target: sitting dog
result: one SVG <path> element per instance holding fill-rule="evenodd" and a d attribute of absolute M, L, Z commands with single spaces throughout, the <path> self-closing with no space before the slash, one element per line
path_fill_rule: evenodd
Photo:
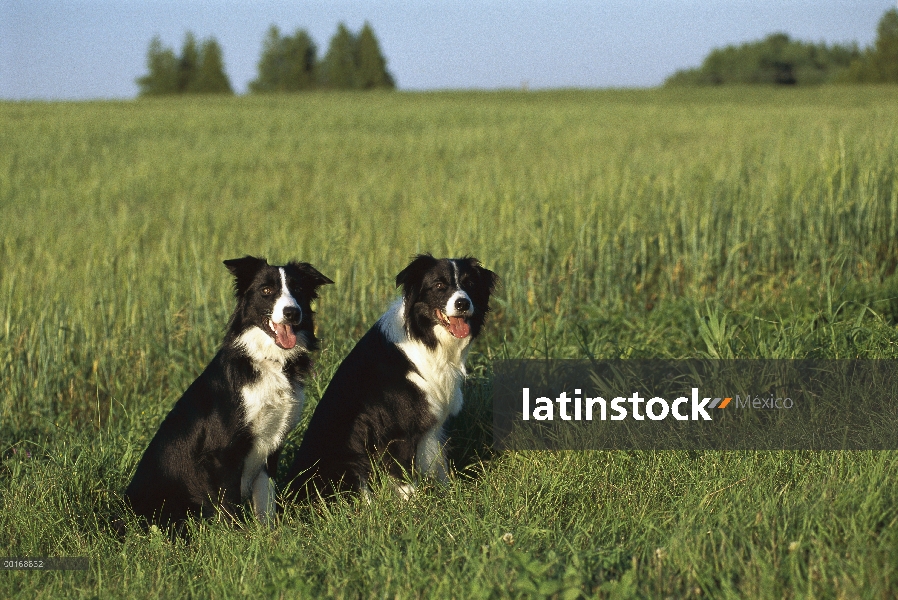
<path fill-rule="evenodd" d="M 214 507 L 233 517 L 238 503 L 251 498 L 255 514 L 264 521 L 274 513 L 273 479 L 283 440 L 298 421 L 304 401 L 303 381 L 311 366 L 310 352 L 318 349 L 310 303 L 316 297 L 319 286 L 333 282 L 307 263 L 291 262 L 283 266 L 269 265 L 264 259 L 248 256 L 223 262 L 235 277 L 236 308 L 230 319 L 221 348 L 205 370 L 182 395 L 159 428 L 140 461 L 124 496 L 136 514 L 162 526 L 177 525 L 189 516 L 206 516 Z"/>
<path fill-rule="evenodd" d="M 287 476 L 291 492 L 299 499 L 317 493 L 325 496 L 344 491 L 367 493 L 374 459 L 393 477 L 397 490 L 405 497 L 413 491 L 412 485 L 400 481 L 414 469 L 443 481 L 448 476 L 444 452 L 443 426 L 449 415 L 456 415 L 462 407 L 461 385 L 466 374 L 465 361 L 472 341 L 481 331 L 497 277 L 474 258 L 437 259 L 428 254 L 418 256 L 396 277 L 396 284 L 403 287 L 402 295 L 357 344 L 341 364 L 316 408 Z"/>

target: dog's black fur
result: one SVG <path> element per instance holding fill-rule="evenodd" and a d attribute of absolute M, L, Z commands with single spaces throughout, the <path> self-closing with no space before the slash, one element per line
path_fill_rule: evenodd
<path fill-rule="evenodd" d="M 333 282 L 307 263 L 293 262 L 280 267 L 269 265 L 264 259 L 249 257 L 223 261 L 234 276 L 237 304 L 220 349 L 209 365 L 180 398 L 160 426 L 140 462 L 124 496 L 136 514 L 162 526 L 177 525 L 189 516 L 203 516 L 218 508 L 233 516 L 240 502 L 252 496 L 259 518 L 270 516 L 274 498 L 269 496 L 268 479 L 274 477 L 283 439 L 298 420 L 303 400 L 303 381 L 311 366 L 310 353 L 318 348 L 310 304 L 321 285 Z"/>
<path fill-rule="evenodd" d="M 343 491 L 366 492 L 374 459 L 393 477 L 401 493 L 412 488 L 397 482 L 414 470 L 445 480 L 447 469 L 443 452 L 443 425 L 448 416 L 457 414 L 462 405 L 461 384 L 465 375 L 465 359 L 472 340 L 481 332 L 497 277 L 474 258 L 437 259 L 428 254 L 417 256 L 396 278 L 396 284 L 404 289 L 401 297 L 362 338 L 339 367 L 317 407 L 287 477 L 293 494 L 300 499 L 314 493 L 324 496 Z"/>

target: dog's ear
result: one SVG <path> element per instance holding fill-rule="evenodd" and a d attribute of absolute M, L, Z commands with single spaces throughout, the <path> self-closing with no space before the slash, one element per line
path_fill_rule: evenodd
<path fill-rule="evenodd" d="M 484 312 L 490 312 L 489 301 L 492 294 L 499 281 L 498 276 L 492 271 L 482 266 L 478 259 L 471 257 L 464 258 L 473 275 L 474 284 L 470 291 L 472 299 L 476 305 L 481 307 Z"/>
<path fill-rule="evenodd" d="M 417 255 L 409 265 L 396 276 L 396 287 L 404 286 L 404 292 L 407 294 L 414 285 L 420 283 L 423 279 L 424 273 L 438 262 L 430 253 Z"/>
<path fill-rule="evenodd" d="M 327 284 L 334 284 L 332 280 L 325 276 L 310 264 L 305 262 L 300 262 L 292 261 L 286 266 L 290 269 L 295 271 L 301 283 L 303 289 L 307 290 L 313 299 L 317 296 L 316 291 L 318 287 Z"/>
<path fill-rule="evenodd" d="M 483 266 L 477 258 L 471 257 L 465 257 L 464 259 L 477 275 L 479 285 L 490 294 L 494 291 L 499 282 L 499 278 L 497 274 Z"/>
<path fill-rule="evenodd" d="M 264 258 L 259 258 L 247 255 L 241 258 L 222 261 L 235 278 L 235 294 L 239 297 L 245 294 L 259 270 L 268 264 Z"/>
<path fill-rule="evenodd" d="M 405 329 L 410 333 L 414 330 L 418 336 L 422 334 L 413 315 L 425 274 L 430 269 L 439 262 L 429 253 L 416 255 L 411 263 L 396 276 L 396 285 L 403 288 L 404 312 Z"/>
<path fill-rule="evenodd" d="M 495 289 L 499 282 L 499 278 L 496 273 L 482 266 L 482 265 L 478 259 L 471 257 L 468 260 L 480 279 L 480 284 L 491 294 Z"/>
<path fill-rule="evenodd" d="M 477 268 L 482 279 L 490 294 L 493 293 L 500 280 L 496 273 L 481 266 Z"/>

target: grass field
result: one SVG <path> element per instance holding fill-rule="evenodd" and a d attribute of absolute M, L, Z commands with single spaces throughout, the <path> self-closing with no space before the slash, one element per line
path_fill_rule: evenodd
<path fill-rule="evenodd" d="M 0 103 L 0 553 L 9 556 L 89 556 L 89 572 L 0 572 L 0 597 L 552 597 L 895 597 L 898 592 L 898 452 L 686 452 L 494 453 L 490 450 L 490 363 L 495 358 L 586 357 L 898 358 L 898 119 L 898 88 L 731 89 L 521 93 L 347 94 L 89 103 Z M 337 283 L 324 289 L 317 308 L 322 346 L 303 421 L 289 439 L 280 467 L 285 468 L 317 400 L 342 357 L 394 297 L 393 277 L 419 250 L 441 255 L 473 254 L 502 277 L 491 320 L 471 355 L 465 410 L 450 425 L 455 474 L 447 486 L 427 486 L 409 503 L 381 493 L 369 507 L 349 502 L 289 508 L 276 528 L 197 522 L 189 544 L 135 530 L 119 542 L 107 527 L 136 463 L 163 416 L 215 352 L 232 306 L 229 276 L 221 260 L 249 254 L 309 261 Z"/>

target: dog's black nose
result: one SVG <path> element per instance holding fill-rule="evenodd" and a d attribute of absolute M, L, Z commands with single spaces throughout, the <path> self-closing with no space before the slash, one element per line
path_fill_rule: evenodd
<path fill-rule="evenodd" d="M 294 324 L 298 323 L 301 319 L 301 311 L 298 307 L 288 306 L 283 309 L 284 320 L 290 323 Z"/>
<path fill-rule="evenodd" d="M 455 302 L 455 307 L 456 311 L 463 312 L 467 312 L 470 307 L 470 301 L 466 298 L 457 298 Z"/>

